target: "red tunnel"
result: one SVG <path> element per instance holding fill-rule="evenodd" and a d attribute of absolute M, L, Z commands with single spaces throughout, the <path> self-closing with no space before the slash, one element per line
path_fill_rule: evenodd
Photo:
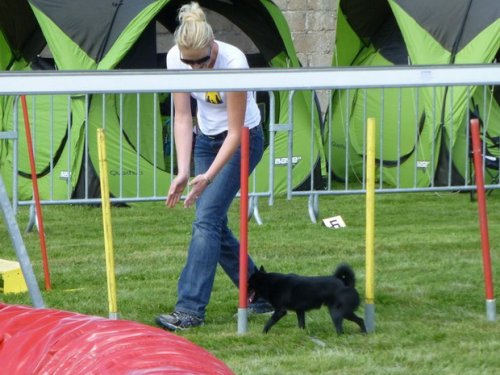
<path fill-rule="evenodd" d="M 227 365 L 202 348 L 181 337 L 162 330 L 135 322 L 122 320 L 110 320 L 103 318 L 50 309 L 37 309 L 24 306 L 0 304 L 0 366 L 2 374 L 62 374 L 66 375 L 91 374 L 138 374 L 233 374 Z"/>

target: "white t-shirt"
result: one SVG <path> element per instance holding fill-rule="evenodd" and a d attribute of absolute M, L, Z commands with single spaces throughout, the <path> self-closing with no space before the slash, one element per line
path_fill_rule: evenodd
<path fill-rule="evenodd" d="M 197 113 L 198 125 L 202 133 L 208 135 L 216 135 L 228 129 L 228 122 L 226 96 L 226 92 L 194 92 L 190 95 L 197 100 Z M 220 41 L 216 41 L 219 47 L 217 57 L 213 69 L 248 69 L 249 65 L 243 52 L 234 46 Z M 260 112 L 255 100 L 255 96 L 253 92 L 247 92 L 247 102 L 245 116 L 245 127 L 252 128 L 259 125 L 261 120 Z M 180 50 L 176 44 L 169 51 L 167 55 L 167 68 L 170 70 L 187 70 L 192 69 L 190 65 L 185 64 L 180 61 Z"/>

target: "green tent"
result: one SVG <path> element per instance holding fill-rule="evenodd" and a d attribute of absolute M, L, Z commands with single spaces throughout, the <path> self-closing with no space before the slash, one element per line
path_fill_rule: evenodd
<path fill-rule="evenodd" d="M 126 94 L 122 95 L 91 95 L 87 99 L 83 96 L 28 97 L 31 120 L 36 132 L 37 175 L 42 199 L 88 198 L 98 196 L 98 162 L 96 129 L 104 126 L 106 130 L 108 165 L 110 173 L 110 190 L 113 195 L 133 198 L 165 195 L 170 177 L 170 159 L 164 153 L 165 117 L 160 110 L 160 100 L 153 94 Z M 177 8 L 186 1 L 171 0 L 125 1 L 86 1 L 84 7 L 80 1 L 36 0 L 14 2 L 9 0 L 5 14 L 15 14 L 14 22 L 0 18 L 0 31 L 7 36 L 0 46 L 9 49 L 19 29 L 27 24 L 49 48 L 53 57 L 52 69 L 67 70 L 150 69 L 164 68 L 164 60 L 159 61 L 156 49 L 156 22 L 162 23 L 171 33 L 175 29 Z M 259 50 L 259 55 L 251 59 L 257 66 L 300 67 L 286 22 L 278 7 L 271 1 L 234 0 L 200 0 L 200 5 L 221 14 L 245 32 Z M 310 92 L 297 92 L 293 100 L 294 150 L 293 187 L 298 188 L 309 181 L 312 164 L 318 171 L 322 147 L 319 107 L 312 102 Z M 257 184 L 251 191 L 269 191 L 269 148 L 256 170 Z M 31 195 L 29 164 L 21 157 L 19 170 L 20 182 L 20 199 L 29 199 Z M 288 95 L 284 92 L 276 92 L 276 123 L 286 122 L 288 118 Z M 11 182 L 12 155 L 5 146 L 0 153 L 0 169 L 6 181 Z M 279 161 L 287 156 L 288 141 L 285 133 L 277 133 L 275 157 Z M 278 165 L 275 169 L 275 192 L 285 192 L 287 174 L 286 167 Z M 3 107 L 2 127 L 12 127 L 14 98 L 8 98 Z M 44 44 L 28 57 L 25 69 L 38 69 L 46 66 L 48 62 L 37 56 Z M 48 125 L 52 120 L 54 137 L 49 137 Z M 26 146 L 21 142 L 20 156 L 25 155 Z M 268 106 L 268 98 L 262 94 L 263 106 Z M 316 152 L 311 156 L 310 149 L 312 143 Z M 18 70 L 14 65 L 2 69 Z M 311 130 L 311 111 L 315 120 Z M 24 3 L 23 12 L 18 10 Z"/>
<path fill-rule="evenodd" d="M 475 95 L 475 88 L 457 87 L 440 87 L 436 88 L 419 88 L 352 90 L 336 91 L 332 97 L 325 123 L 324 147 L 332 146 L 331 173 L 340 180 L 361 180 L 363 173 L 363 151 L 365 143 L 364 127 L 368 117 L 375 117 L 378 126 L 377 137 L 377 174 L 387 184 L 398 187 L 427 186 L 434 184 L 462 183 L 466 175 L 468 164 L 466 148 L 469 107 L 468 97 Z M 493 61 L 500 48 L 500 3 L 496 0 L 420 0 L 362 0 L 354 1 L 340 0 L 339 5 L 333 66 L 382 66 L 489 63 Z M 477 101 L 491 103 L 488 109 L 498 110 L 498 102 L 489 100 L 481 94 L 476 97 Z M 489 122 L 491 132 L 498 134 L 500 123 Z"/>
<path fill-rule="evenodd" d="M 7 37 L 9 46 L 15 46 L 21 30 L 33 30 L 18 45 L 33 45 L 32 40 L 43 40 L 25 54 L 19 54 L 29 63 L 22 67 L 15 63 L 4 68 L 10 70 L 33 69 L 47 69 L 47 62 L 37 56 L 44 46 L 48 44 L 58 69 L 112 69 L 127 55 L 155 15 L 165 3 L 156 1 L 142 2 L 138 5 L 130 1 L 126 12 L 117 12 L 122 3 L 104 2 L 85 3 L 84 7 L 78 1 L 47 1 L 17 2 L 6 2 L 7 9 L 1 13 L 7 17 L 1 20 L 0 29 Z M 37 96 L 27 98 L 36 153 L 36 167 L 41 199 L 66 199 L 70 197 L 97 197 L 98 190 L 93 165 L 97 165 L 97 159 L 92 160 L 92 150 L 96 149 L 95 135 L 97 127 L 102 126 L 102 120 L 95 117 L 95 103 L 100 99 L 93 95 L 88 101 L 82 96 Z M 27 156 L 24 129 L 21 122 L 20 126 L 19 159 L 19 199 L 31 199 L 31 176 Z M 6 182 L 11 183 L 13 155 L 7 141 L 2 148 L 1 172 Z M 2 123 L 4 128 L 12 127 L 14 115 L 13 111 L 15 98 L 9 97 L 4 102 Z M 89 141 L 85 139 L 86 107 L 89 113 L 88 124 Z M 106 117 L 112 119 L 111 110 L 107 110 Z M 86 141 L 91 152 L 84 152 Z M 113 123 L 109 120 L 109 130 L 111 134 Z M 19 105 L 18 117 L 22 119 Z"/>

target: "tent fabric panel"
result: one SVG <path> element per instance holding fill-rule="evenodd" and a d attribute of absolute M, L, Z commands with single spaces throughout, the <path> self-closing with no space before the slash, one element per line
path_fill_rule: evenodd
<path fill-rule="evenodd" d="M 294 125 L 292 158 L 296 161 L 293 165 L 292 180 L 292 188 L 296 188 L 302 185 L 311 175 L 311 165 L 315 166 L 318 160 L 320 160 L 323 152 L 320 121 L 320 113 L 318 107 L 311 102 L 312 95 L 310 90 L 295 92 L 293 99 L 293 121 Z M 287 169 L 286 164 L 282 164 L 281 160 L 288 159 L 288 132 L 276 132 L 275 137 L 275 149 L 274 160 L 270 161 L 270 149 L 266 147 L 262 159 L 255 169 L 256 183 L 250 178 L 250 187 L 252 192 L 265 192 L 272 188 L 274 192 L 278 194 L 286 192 L 287 186 Z M 289 111 L 289 99 L 287 91 L 274 92 L 277 110 L 274 121 L 277 124 L 284 124 L 288 122 Z M 271 66 L 278 67 L 286 67 L 288 62 L 287 56 L 285 52 L 273 59 Z M 269 169 L 270 163 L 274 169 L 274 187 L 269 187 Z M 311 121 L 313 117 L 313 124 L 311 129 Z"/>
<path fill-rule="evenodd" d="M 152 165 L 155 159 L 158 163 L 157 167 L 161 169 L 165 168 L 164 161 L 161 116 L 158 100 L 155 101 L 155 94 L 125 94 L 122 96 L 116 94 L 113 106 L 109 111 L 116 115 L 127 141 L 131 143 L 136 151 Z M 123 109 L 121 113 L 120 109 L 121 105 Z M 156 145 L 153 143 L 156 139 Z"/>
<path fill-rule="evenodd" d="M 161 194 L 165 193 L 170 181 L 170 174 L 159 169 L 154 169 L 149 161 L 138 155 L 136 151 L 125 139 L 124 135 L 120 131 L 120 124 L 117 116 L 111 111 L 105 111 L 105 119 L 106 151 L 108 167 L 110 193 L 115 196 L 130 197 L 153 196 L 154 193 Z M 97 174 L 100 175 L 98 150 L 97 129 L 102 127 L 103 123 L 102 115 L 104 105 L 108 108 L 114 108 L 116 96 L 107 94 L 103 102 L 103 95 L 94 95 L 89 115 L 89 154 Z"/>
<path fill-rule="evenodd" d="M 450 52 L 446 50 L 436 41 L 434 37 L 430 34 L 409 15 L 397 4 L 391 0 L 390 0 L 391 6 L 398 24 L 400 27 L 412 65 L 441 64 L 450 64 L 451 56 Z"/>
<path fill-rule="evenodd" d="M 63 139 L 66 133 L 68 116 L 68 97 L 64 96 L 42 96 L 36 96 L 35 101 L 32 96 L 27 96 L 28 111 L 32 128 L 32 135 L 35 151 L 36 170 L 38 175 L 38 183 L 41 200 L 66 199 L 70 197 L 75 186 L 80 167 L 83 149 L 81 141 L 82 122 L 75 121 L 68 134 L 68 139 Z M 27 200 L 32 199 L 32 189 L 31 170 L 28 156 L 25 131 L 22 120 L 23 116 L 20 102 L 18 106 L 19 132 L 19 157 L 18 161 L 19 195 L 19 200 Z M 6 145 L 0 156 L 2 175 L 9 190 L 12 185 L 12 172 L 13 162 L 12 147 Z M 2 122 L 8 131 L 13 128 L 14 97 L 8 97 L 4 104 L 5 115 Z M 55 158 L 58 149 L 60 149 L 59 158 Z M 51 173 L 41 173 L 51 168 Z M 50 132 L 55 133 L 51 141 Z M 52 106 L 53 114 L 49 111 Z M 53 123 L 50 125 L 51 118 Z"/>
<path fill-rule="evenodd" d="M 426 113 L 433 113 L 442 142 L 439 149 L 437 167 L 435 177 L 435 185 L 441 185 L 451 183 L 462 183 L 460 173 L 464 170 L 463 156 L 455 155 L 461 147 L 465 146 L 463 139 L 465 135 L 467 103 L 469 93 L 473 93 L 474 87 L 468 94 L 468 89 L 463 87 L 422 88 L 422 101 Z M 399 24 L 404 25 L 403 32 L 413 64 L 421 64 L 476 63 L 485 63 L 492 60 L 499 48 L 498 21 L 490 25 L 454 55 L 440 45 L 436 39 L 419 25 L 401 9 L 397 5 L 393 4 L 394 13 L 399 20 Z"/>
<path fill-rule="evenodd" d="M 354 60 L 364 47 L 368 47 L 373 45 L 376 50 L 388 60 L 397 65 L 404 65 L 408 64 L 408 53 L 401 32 L 391 11 L 387 4 L 379 5 L 379 11 L 384 14 L 384 22 L 377 21 L 376 28 L 372 26 L 369 33 L 355 23 L 361 23 L 355 17 L 366 17 L 366 13 L 360 11 L 356 12 L 349 8 L 353 6 L 349 1 L 345 7 L 343 1 L 339 9 L 337 20 L 336 46 L 333 58 L 333 66 L 347 66 L 352 65 Z M 345 8 L 352 12 L 348 19 L 342 10 Z M 367 22 L 372 22 L 371 17 Z M 355 28 L 360 31 L 357 33 Z M 363 33 L 366 34 L 363 38 Z"/>
<path fill-rule="evenodd" d="M 465 121 L 468 104 L 468 89 L 464 87 L 422 88 L 422 101 L 426 113 L 432 113 L 435 117 L 434 121 L 438 124 L 437 129 L 442 137 L 438 155 L 438 163 L 435 178 L 436 186 L 451 183 L 459 183 L 460 173 L 454 164 L 454 153 L 448 150 L 456 150 L 465 144 L 461 141 L 465 132 Z M 468 41 L 468 45 L 463 45 L 461 50 L 455 51 L 450 51 L 442 47 L 433 35 L 429 33 L 410 16 L 394 2 L 392 2 L 393 9 L 399 24 L 403 25 L 402 30 L 413 64 L 485 63 L 491 61 L 499 49 L 499 37 L 498 20 L 490 25 L 478 35 Z M 459 162 L 459 169 L 463 169 L 463 162 Z M 470 92 L 474 92 L 474 87 Z M 496 9 L 500 8 L 497 4 Z"/>
<path fill-rule="evenodd" d="M 365 44 L 369 44 L 372 36 L 377 33 L 385 22 L 387 18 L 391 16 L 391 12 L 386 0 L 350 0 L 348 1 L 340 1 L 340 8 L 352 28 L 360 38 L 364 40 Z"/>
<path fill-rule="evenodd" d="M 271 1 L 261 0 L 261 2 L 266 8 L 269 13 L 272 17 L 270 22 L 275 24 L 279 32 L 280 39 L 284 46 L 284 49 L 287 53 L 290 64 L 287 66 L 294 67 L 300 67 L 301 65 L 298 59 L 288 24 L 283 14 L 279 8 L 273 3 Z M 270 34 L 264 35 L 264 40 L 268 40 Z M 258 47 L 261 48 L 263 44 L 257 43 Z M 273 57 L 273 58 L 279 54 L 277 52 Z"/>
<path fill-rule="evenodd" d="M 396 65 L 408 65 L 408 51 L 399 27 L 394 17 L 389 17 L 384 25 L 372 37 L 372 43 L 377 52 L 393 64 Z"/>
<path fill-rule="evenodd" d="M 453 93 L 448 95 L 447 106 L 448 110 L 445 115 L 445 133 L 446 137 L 444 137 L 446 158 L 442 163 L 444 167 L 453 171 L 452 177 L 462 184 L 470 177 L 470 168 L 472 168 L 469 151 L 470 147 L 470 140 L 467 139 L 470 133 L 468 129 L 469 125 L 470 114 L 476 110 L 473 105 L 477 106 L 477 114 L 484 124 L 482 131 L 486 129 L 490 137 L 498 137 L 500 134 L 500 105 L 493 97 L 493 87 L 472 87 L 468 88 L 458 87 L 452 87 Z M 491 141 L 487 137 L 483 137 L 482 141 L 491 147 Z M 488 149 L 495 153 L 499 152 L 498 147 Z M 469 100 L 469 95 L 472 95 L 472 100 Z M 486 179 L 489 176 L 485 174 Z"/>
<path fill-rule="evenodd" d="M 46 0 L 35 0 L 34 11 L 48 41 L 50 49 L 59 68 L 65 70 L 74 70 L 113 69 L 136 41 L 155 15 L 168 0 L 140 2 L 126 1 L 119 9 L 110 4 L 97 1 L 99 5 L 91 11 L 96 13 L 101 17 L 107 17 L 105 22 L 99 19 L 99 25 L 103 24 L 103 27 L 95 27 L 96 22 L 92 16 L 82 17 L 81 3 L 76 1 L 58 3 Z M 50 3 L 48 14 L 45 14 L 47 3 Z M 68 21 L 74 18 L 80 20 L 72 23 Z M 86 4 L 85 9 L 91 9 L 91 4 Z M 93 19 L 92 23 L 88 24 L 88 19 Z M 117 10 L 116 17 L 113 21 L 115 10 Z M 58 15 L 53 18 L 48 16 L 54 14 Z M 35 5 L 44 5 L 41 9 Z M 59 17 L 63 17 L 65 22 L 61 21 Z M 57 3 L 58 7 L 52 8 Z"/>
<path fill-rule="evenodd" d="M 368 117 L 374 117 L 377 125 L 376 154 L 378 171 L 377 176 L 382 176 L 384 181 L 394 186 L 407 187 L 417 184 L 417 186 L 427 186 L 431 179 L 429 171 L 432 166 L 428 161 L 431 140 L 427 140 L 422 136 L 419 122 L 422 115 L 422 108 L 416 108 L 415 98 L 418 94 L 414 88 L 395 89 L 364 89 L 338 90 L 333 97 L 329 111 L 333 112 L 328 116 L 325 124 L 326 134 L 324 142 L 328 142 L 328 133 L 331 128 L 332 154 L 332 161 L 331 168 L 335 177 L 342 180 L 362 181 L 364 174 L 363 156 L 366 143 L 365 125 Z M 374 49 L 370 48 L 364 50 L 364 56 L 360 56 L 357 65 L 368 66 L 389 66 L 393 64 Z M 417 165 L 426 165 L 430 168 L 418 167 Z"/>
<path fill-rule="evenodd" d="M 168 0 L 122 0 L 122 6 L 118 8 L 111 28 L 109 32 L 109 36 L 106 42 L 102 56 L 106 56 L 110 51 L 110 49 L 115 48 L 124 37 L 124 34 L 128 34 L 128 45 L 123 46 L 126 50 L 133 45 L 142 32 L 167 1 Z M 123 51 L 123 54 L 119 55 L 118 60 L 127 53 Z M 116 1 L 111 0 L 112 3 L 116 3 Z M 94 0 L 98 2 L 103 0 Z"/>
<path fill-rule="evenodd" d="M 156 22 L 152 20 L 145 28 L 133 45 L 130 46 L 123 57 L 116 56 L 109 60 L 113 61 L 114 69 L 158 69 L 158 55 L 156 45 Z M 112 49 L 107 56 L 112 55 L 118 49 Z M 99 67 L 105 66 L 105 62 L 101 60 Z M 121 44 L 118 41 L 117 44 Z"/>
<path fill-rule="evenodd" d="M 332 59 L 332 66 L 351 66 L 360 51 L 365 45 L 352 28 L 341 8 L 340 7 L 337 18 L 336 35 L 334 53 Z"/>
<path fill-rule="evenodd" d="M 395 164 L 405 155 L 409 155 L 414 151 L 418 130 L 418 123 L 419 113 L 415 107 L 414 99 L 415 93 L 413 88 L 399 89 L 395 88 L 383 89 L 356 90 L 352 98 L 357 104 L 353 109 L 350 124 L 353 126 L 358 126 L 363 129 L 366 121 L 365 116 L 374 118 L 380 129 L 381 138 L 377 139 L 377 152 L 376 157 L 384 162 Z M 364 153 L 365 143 L 364 135 L 357 132 L 352 134 L 350 139 L 353 145 L 354 150 L 359 154 Z"/>
<path fill-rule="evenodd" d="M 269 35 L 281 35 L 280 27 L 287 26 L 286 22 L 281 24 L 277 21 L 284 16 L 280 13 L 275 13 L 276 6 L 271 1 L 257 1 L 253 0 L 233 1 L 230 3 L 226 1 L 201 0 L 199 4 L 222 15 L 241 29 L 254 43 L 267 60 L 270 60 L 284 49 L 283 38 L 270 38 Z"/>
<path fill-rule="evenodd" d="M 34 152 L 36 157 L 35 164 L 37 175 L 50 166 L 57 151 L 60 145 L 64 140 L 64 136 L 68 128 L 68 118 L 69 100 L 67 96 L 51 95 L 39 95 L 35 96 L 26 96 L 26 99 L 34 147 Z M 19 128 L 23 136 L 20 137 L 19 148 L 19 155 L 28 155 L 28 150 L 24 135 L 23 114 L 22 107 L 19 102 L 17 115 L 20 120 Z M 19 171 L 26 174 L 30 174 L 30 166 L 28 158 L 20 157 L 19 162 Z"/>
<path fill-rule="evenodd" d="M 33 8 L 34 13 L 41 27 L 56 64 L 59 70 L 94 70 L 98 64 L 90 57 L 64 33 L 61 30 L 57 25 L 42 12 L 35 8 Z"/>
<path fill-rule="evenodd" d="M 0 29 L 4 34 L 12 53 L 16 59 L 22 59 L 31 60 L 41 51 L 45 43 L 44 39 L 33 13 L 27 1 L 15 0 L 2 0 L 0 3 Z"/>
<path fill-rule="evenodd" d="M 140 13 L 137 13 L 133 19 L 120 30 L 121 32 L 107 50 L 107 51 L 98 62 L 98 69 L 103 70 L 114 69 L 125 57 L 136 44 L 140 41 L 151 44 L 151 48 L 141 52 L 149 52 L 154 51 L 155 56 L 151 56 L 149 64 L 154 64 L 148 66 L 147 62 L 139 66 L 137 65 L 133 68 L 152 68 L 156 67 L 156 32 L 155 25 L 153 21 L 162 8 L 169 0 L 157 0 L 155 1 L 150 1 L 150 4 L 142 9 Z M 148 59 L 141 58 L 143 62 Z M 150 31 L 153 31 L 152 35 Z"/>
<path fill-rule="evenodd" d="M 88 55 L 95 61 L 99 61 L 102 56 L 110 49 L 123 30 L 141 10 L 155 2 L 155 0 L 143 0 L 139 1 L 135 0 L 122 1 L 106 0 L 88 0 L 84 3 L 78 0 L 30 0 L 31 3 L 55 23 L 61 30 L 66 35 Z M 91 26 L 88 20 L 92 20 Z"/>
<path fill-rule="evenodd" d="M 474 102 L 477 106 L 477 111 L 482 125 L 481 134 L 486 131 L 482 140 L 487 148 L 487 152 L 498 159 L 500 158 L 500 149 L 498 145 L 500 137 L 500 103 L 493 98 L 493 87 L 486 87 L 477 89 L 474 95 Z M 489 173 L 485 173 L 485 177 L 492 179 Z M 475 108 L 471 108 L 471 110 L 475 110 Z"/>
<path fill-rule="evenodd" d="M 432 145 L 436 143 L 429 139 L 430 130 L 424 128 L 422 133 L 418 135 L 418 120 L 414 113 L 405 115 L 400 120 L 405 133 L 398 139 L 397 131 L 386 118 L 390 114 L 385 114 L 382 120 L 380 110 L 373 112 L 371 117 L 376 117 L 376 169 L 376 177 L 378 181 L 380 177 L 386 184 L 403 188 L 415 186 L 419 187 L 428 186 L 433 177 L 432 170 L 436 167 L 432 163 Z M 354 108 L 352 114 L 349 110 L 352 98 L 356 94 L 352 92 L 343 97 L 337 96 L 332 103 L 333 113 L 331 124 L 325 123 L 332 128 L 332 157 L 331 172 L 336 180 L 347 181 L 352 183 L 364 181 L 364 148 L 362 144 L 366 144 L 365 124 L 367 119 L 359 108 Z M 391 137 L 386 136 L 392 131 Z M 397 150 L 399 142 L 401 149 Z M 358 95 L 365 95 L 363 92 Z"/>
<path fill-rule="evenodd" d="M 500 18 L 495 22 L 493 23 L 474 38 L 456 54 L 455 64 L 487 63 L 492 62 L 500 51 Z M 500 10 L 500 5 L 498 7 Z"/>
<path fill-rule="evenodd" d="M 396 3 L 425 30 L 431 35 L 449 52 L 459 51 L 481 32 L 491 24 L 500 18 L 500 9 L 498 0 L 422 0 L 418 1 L 410 0 L 389 0 Z M 405 24 L 400 23 L 401 27 L 405 28 Z M 443 22 L 443 20 L 450 20 L 450 22 Z"/>
<path fill-rule="evenodd" d="M 9 45 L 2 30 L 0 30 L 0 52 L 1 50 L 0 57 L 0 70 L 5 70 L 10 64 L 12 60 L 13 56 Z"/>
<path fill-rule="evenodd" d="M 29 0 L 33 5 L 59 28 L 61 32 L 95 61 L 96 61 L 108 35 L 108 31 L 110 27 L 110 23 L 117 6 L 113 4 L 114 0 L 91 0 L 84 3 L 77 0 Z M 89 20 L 92 20 L 92 24 L 89 28 Z"/>
<path fill-rule="evenodd" d="M 437 161 L 436 169 L 434 179 L 434 185 L 439 186 L 447 185 L 450 183 L 460 183 L 456 179 L 457 175 L 452 167 L 449 155 L 449 150 L 454 147 L 458 134 L 465 131 L 463 127 L 465 112 L 468 98 L 467 93 L 468 88 L 461 86 L 452 86 L 450 87 L 442 86 L 440 87 L 427 87 L 421 88 L 421 100 L 426 116 L 424 127 L 434 129 L 436 140 L 439 144 L 435 152 L 435 157 Z"/>
<path fill-rule="evenodd" d="M 461 139 L 466 132 L 467 125 L 466 123 L 469 94 L 473 94 L 475 87 L 469 88 L 461 86 L 449 86 L 451 87 L 423 88 L 424 96 L 423 103 L 427 111 L 431 113 L 432 106 L 435 106 L 435 117 L 432 121 L 438 125 L 436 129 L 441 136 L 441 142 L 438 155 L 438 162 L 435 179 L 435 184 L 438 186 L 459 183 L 463 183 L 462 179 L 455 167 L 452 159 L 455 155 L 452 154 L 452 150 L 456 147 L 457 140 Z M 437 107 L 435 103 L 439 103 Z"/>
<path fill-rule="evenodd" d="M 321 138 L 319 123 L 319 114 L 315 115 L 315 121 L 313 127 L 310 126 L 311 120 L 310 104 L 311 98 L 311 91 L 299 91 L 294 94 L 293 102 L 294 110 L 292 115 L 294 127 L 293 133 L 292 168 L 292 189 L 299 187 L 309 178 L 312 172 L 311 170 L 321 158 L 321 154 L 323 149 Z M 252 192 L 265 192 L 271 189 L 277 194 L 285 193 L 287 189 L 287 163 L 289 157 L 288 152 L 288 132 L 277 132 L 275 135 L 274 148 L 275 146 L 274 160 L 270 160 L 270 148 L 265 149 L 262 159 L 255 169 L 256 181 L 254 186 L 254 180 L 250 177 L 250 188 Z M 280 108 L 285 109 L 280 111 L 277 123 L 283 124 L 288 121 L 288 92 L 280 92 L 276 94 Z M 274 187 L 269 187 L 269 170 L 270 164 L 274 170 Z"/>

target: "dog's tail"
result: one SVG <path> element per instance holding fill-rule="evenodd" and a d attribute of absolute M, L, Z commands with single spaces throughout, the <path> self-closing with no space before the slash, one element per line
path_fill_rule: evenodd
<path fill-rule="evenodd" d="M 353 270 L 348 264 L 344 263 L 341 263 L 337 268 L 334 273 L 334 277 L 335 277 L 343 281 L 346 286 L 350 287 L 354 287 L 355 285 L 355 274 Z"/>

